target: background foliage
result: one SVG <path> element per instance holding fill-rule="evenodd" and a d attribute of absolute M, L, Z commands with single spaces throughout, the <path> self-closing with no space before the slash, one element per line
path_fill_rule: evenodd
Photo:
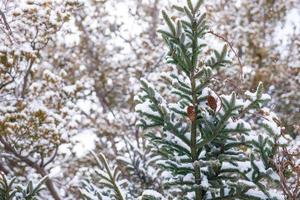
<path fill-rule="evenodd" d="M 147 199 L 153 190 L 164 195 L 163 182 L 164 173 L 157 165 L 159 157 L 147 148 L 148 143 L 144 136 L 145 132 L 136 126 L 138 115 L 135 110 L 136 103 L 134 97 L 141 88 L 140 79 L 145 78 L 154 85 L 156 90 L 169 102 L 176 102 L 171 93 L 172 78 L 169 73 L 179 74 L 180 70 L 164 61 L 168 51 L 157 31 L 164 21 L 160 11 L 165 8 L 172 22 L 184 15 L 171 8 L 173 4 L 184 5 L 187 1 L 151 0 L 67 0 L 63 1 L 39 0 L 0 0 L 0 170 L 5 176 L 1 176 L 0 183 L 4 180 L 14 183 L 9 191 L 16 191 L 16 185 L 37 185 L 43 177 L 45 189 L 39 192 L 37 199 L 82 199 L 82 181 L 87 180 L 103 192 L 104 186 L 96 175 L 100 165 L 89 151 L 93 150 L 98 157 L 102 153 L 107 157 L 109 169 L 120 173 L 119 180 L 126 180 L 119 186 L 134 200 L 142 195 Z M 298 167 L 299 163 L 300 101 L 300 56 L 299 0 L 284 1 L 260 0 L 215 0 L 205 1 L 201 9 L 205 10 L 209 28 L 206 38 L 211 47 L 202 52 L 204 56 L 212 55 L 214 48 L 221 52 L 223 45 L 227 45 L 228 57 L 232 62 L 229 67 L 218 68 L 211 80 L 211 88 L 218 94 L 229 94 L 235 90 L 238 99 L 249 89 L 253 92 L 260 81 L 264 83 L 265 91 L 273 98 L 268 104 L 269 110 L 262 110 L 256 115 L 264 115 L 275 111 L 278 115 L 278 122 L 283 128 L 282 133 L 290 145 L 279 149 L 273 163 L 276 169 L 281 173 L 279 186 L 290 199 L 297 198 L 299 187 L 292 190 L 287 186 L 300 176 Z M 243 79 L 241 79 L 241 65 L 243 69 Z M 172 190 L 169 195 L 176 194 Z"/>

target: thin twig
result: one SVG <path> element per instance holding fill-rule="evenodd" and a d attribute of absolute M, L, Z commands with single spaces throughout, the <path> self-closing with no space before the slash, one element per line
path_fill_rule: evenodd
<path fill-rule="evenodd" d="M 0 9 L 0 15 L 4 24 L 5 27 L 9 33 L 8 34 L 6 33 L 10 42 L 13 43 L 12 39 L 10 38 L 13 37 L 13 33 L 6 19 L 6 17 L 4 13 L 4 11 L 3 13 Z"/>
<path fill-rule="evenodd" d="M 31 70 L 35 60 L 36 59 L 32 58 L 29 63 L 29 65 L 23 80 L 23 85 L 21 93 L 21 97 L 24 98 L 25 96 L 25 91 L 26 93 L 28 79 L 31 72 Z"/>
<path fill-rule="evenodd" d="M 4 13 L 0 10 L 0 15 L 6 28 L 10 33 L 11 35 L 12 33 L 12 32 L 8 23 L 7 22 L 6 18 Z"/>
<path fill-rule="evenodd" d="M 241 62 L 240 57 L 239 57 L 237 52 L 234 50 L 233 46 L 225 37 L 220 35 L 216 33 L 211 30 L 206 33 L 208 33 L 213 35 L 219 38 L 229 45 L 230 48 L 233 52 L 234 53 L 236 58 L 238 59 L 238 63 L 240 67 L 240 78 L 242 82 L 243 79 L 243 66 Z"/>

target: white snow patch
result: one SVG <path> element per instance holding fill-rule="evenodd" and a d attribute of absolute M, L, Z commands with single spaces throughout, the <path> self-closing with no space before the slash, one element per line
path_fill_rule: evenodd
<path fill-rule="evenodd" d="M 81 133 L 77 135 L 72 138 L 71 139 L 72 142 L 76 143 L 73 148 L 73 149 L 75 152 L 77 157 L 80 157 L 78 158 L 85 156 L 87 153 L 95 148 L 95 142 L 97 139 L 97 137 L 95 133 L 94 133 L 90 130 L 86 130 Z"/>

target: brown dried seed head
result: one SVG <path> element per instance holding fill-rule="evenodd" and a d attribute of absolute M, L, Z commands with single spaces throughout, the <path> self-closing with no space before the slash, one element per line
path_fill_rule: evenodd
<path fill-rule="evenodd" d="M 217 106 L 217 101 L 213 96 L 209 95 L 208 97 L 207 95 L 207 102 L 209 107 L 213 110 L 215 111 L 213 112 L 216 112 Z"/>
<path fill-rule="evenodd" d="M 196 117 L 196 115 L 195 111 L 194 106 L 188 106 L 187 111 L 187 115 L 191 122 L 195 121 Z"/>

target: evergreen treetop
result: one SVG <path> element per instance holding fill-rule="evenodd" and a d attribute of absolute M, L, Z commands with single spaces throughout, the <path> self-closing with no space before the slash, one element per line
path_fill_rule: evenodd
<path fill-rule="evenodd" d="M 138 104 L 135 110 L 142 116 L 138 125 L 147 130 L 147 135 L 152 151 L 161 156 L 161 160 L 157 162 L 164 170 L 170 173 L 165 182 L 165 187 L 179 199 L 274 199 L 278 198 L 266 187 L 268 180 L 275 184 L 278 180 L 278 176 L 273 170 L 268 159 L 273 156 L 275 148 L 275 140 L 280 134 L 280 129 L 276 123 L 276 118 L 273 114 L 263 107 L 270 97 L 263 93 L 263 88 L 260 82 L 255 93 L 245 92 L 246 100 L 238 99 L 234 92 L 230 95 L 219 95 L 209 88 L 217 70 L 223 67 L 227 67 L 230 62 L 227 57 L 226 44 L 221 51 L 213 50 L 211 55 L 203 55 L 205 48 L 209 48 L 209 44 L 205 44 L 205 37 L 208 32 L 208 27 L 206 23 L 205 13 L 199 12 L 203 1 L 199 0 L 194 5 L 191 0 L 187 0 L 187 6 L 173 6 L 176 10 L 184 14 L 186 18 L 172 20 L 164 10 L 162 15 L 168 28 L 159 30 L 169 50 L 167 62 L 176 66 L 179 70 L 178 74 L 172 73 L 169 78 L 172 82 L 171 89 L 175 103 L 169 103 L 156 91 L 155 87 L 145 80 L 141 80 L 142 86 L 141 91 L 137 97 Z M 264 116 L 258 119 L 252 114 L 265 109 Z"/>

